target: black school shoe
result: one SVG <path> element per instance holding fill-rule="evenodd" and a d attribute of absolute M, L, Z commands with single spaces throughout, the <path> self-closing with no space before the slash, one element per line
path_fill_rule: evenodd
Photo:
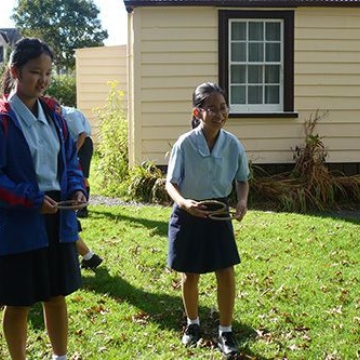
<path fill-rule="evenodd" d="M 97 255 L 95 254 L 88 260 L 86 260 L 82 259 L 81 264 L 81 268 L 84 269 L 88 269 L 95 270 L 103 261 L 104 260 Z"/>
<path fill-rule="evenodd" d="M 233 332 L 223 332 L 221 336 L 219 336 L 216 340 L 217 345 L 223 354 L 225 356 L 230 359 L 235 356 L 236 356 L 238 352 L 238 348 Z"/>
<path fill-rule="evenodd" d="M 182 343 L 187 347 L 196 345 L 197 343 L 200 339 L 200 326 L 197 324 L 191 324 L 187 325 L 182 338 Z"/>

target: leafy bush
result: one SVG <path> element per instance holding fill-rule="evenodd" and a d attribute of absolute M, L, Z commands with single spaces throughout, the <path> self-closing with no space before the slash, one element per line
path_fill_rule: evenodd
<path fill-rule="evenodd" d="M 70 75 L 52 75 L 52 81 L 46 92 L 47 95 L 54 97 L 63 105 L 72 107 L 76 107 L 76 80 L 74 76 Z"/>
<path fill-rule="evenodd" d="M 128 188 L 128 193 L 131 198 L 137 200 L 144 202 L 151 203 L 169 204 L 172 201 L 167 193 L 165 189 L 165 179 L 164 175 L 160 169 L 155 166 L 152 162 L 145 162 L 140 166 L 136 166 L 131 170 L 130 175 L 130 184 Z"/>
<path fill-rule="evenodd" d="M 170 201 L 167 193 L 165 189 L 165 179 L 163 173 L 153 163 L 149 162 L 129 168 L 128 149 L 128 123 L 124 113 L 123 102 L 123 93 L 117 90 L 118 82 L 110 82 L 110 89 L 105 107 L 95 109 L 95 112 L 100 120 L 99 141 L 94 159 L 95 168 L 94 172 L 97 184 L 98 192 L 104 195 L 121 197 L 126 200 L 132 200 L 149 203 L 166 203 Z"/>
<path fill-rule="evenodd" d="M 107 195 L 118 196 L 124 196 L 127 192 L 127 185 L 129 177 L 128 144 L 128 123 L 124 113 L 123 104 L 122 104 L 124 95 L 122 91 L 117 90 L 118 81 L 109 82 L 110 89 L 105 106 L 94 110 L 100 122 L 100 130 L 98 135 L 99 143 L 97 147 L 98 157 L 97 166 L 94 171 L 102 188 Z"/>

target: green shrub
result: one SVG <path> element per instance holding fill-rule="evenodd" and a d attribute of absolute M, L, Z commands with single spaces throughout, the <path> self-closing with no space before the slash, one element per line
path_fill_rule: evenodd
<path fill-rule="evenodd" d="M 130 174 L 130 183 L 128 187 L 128 193 L 131 198 L 142 202 L 151 203 L 167 204 L 171 202 L 171 200 L 165 189 L 165 177 L 161 170 L 155 166 L 152 162 L 144 162 L 142 165 L 136 166 L 131 169 Z"/>
<path fill-rule="evenodd" d="M 123 110 L 123 100 L 124 94 L 117 89 L 118 82 L 114 81 L 109 83 L 110 89 L 105 106 L 94 110 L 100 122 L 100 128 L 98 136 L 99 142 L 97 149 L 98 154 L 97 165 L 94 172 L 103 191 L 101 191 L 104 195 L 119 196 L 125 196 L 127 193 L 127 187 L 129 175 L 128 146 L 128 123 Z"/>
<path fill-rule="evenodd" d="M 74 76 L 70 75 L 52 75 L 52 81 L 45 94 L 55 98 L 63 105 L 72 107 L 76 107 L 76 80 Z"/>
<path fill-rule="evenodd" d="M 121 197 L 125 200 L 132 200 L 149 203 L 165 203 L 170 201 L 165 188 L 164 174 L 154 164 L 147 162 L 141 165 L 136 165 L 129 170 L 128 147 L 128 123 L 124 113 L 123 102 L 124 93 L 117 90 L 118 82 L 115 81 L 110 83 L 110 89 L 105 106 L 94 110 L 100 120 L 100 128 L 98 136 L 99 140 L 95 157 L 95 161 L 94 178 L 96 178 L 98 192 L 104 195 Z"/>

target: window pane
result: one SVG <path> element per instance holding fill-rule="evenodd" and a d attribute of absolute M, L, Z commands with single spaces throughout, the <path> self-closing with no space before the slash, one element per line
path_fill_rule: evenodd
<path fill-rule="evenodd" d="M 231 61 L 235 61 L 242 62 L 246 61 L 246 43 L 232 43 L 231 46 Z"/>
<path fill-rule="evenodd" d="M 279 41 L 281 40 L 280 35 L 281 34 L 280 29 L 280 23 L 270 22 L 272 23 L 266 23 L 266 34 L 265 36 L 267 41 Z"/>
<path fill-rule="evenodd" d="M 279 104 L 279 86 L 265 86 L 265 103 L 268 104 Z"/>
<path fill-rule="evenodd" d="M 244 22 L 232 22 L 231 27 L 231 40 L 246 40 L 246 23 Z"/>
<path fill-rule="evenodd" d="M 266 51 L 266 61 L 280 62 L 280 44 L 278 43 L 268 43 L 265 45 Z"/>
<path fill-rule="evenodd" d="M 269 65 L 265 66 L 265 83 L 268 84 L 279 84 L 280 82 L 280 66 L 274 65 Z"/>
<path fill-rule="evenodd" d="M 263 33 L 263 23 L 261 22 L 249 22 L 249 40 L 251 41 L 253 40 L 262 41 L 264 40 Z"/>
<path fill-rule="evenodd" d="M 288 9 L 282 9 L 272 8 L 271 12 L 265 13 L 263 8 L 230 8 L 219 9 L 218 23 L 219 29 L 219 35 L 224 37 L 218 40 L 223 45 L 219 47 L 221 52 L 218 56 L 220 73 L 224 88 L 228 91 L 230 105 L 232 114 L 260 113 L 269 114 L 285 111 L 293 112 L 294 106 L 293 92 L 294 80 L 294 37 L 295 33 L 294 24 L 296 11 L 292 8 Z M 284 63 L 284 56 L 290 50 L 288 62 Z"/>
<path fill-rule="evenodd" d="M 231 69 L 231 84 L 242 84 L 246 83 L 246 66 L 240 65 L 232 65 L 230 71 Z"/>
<path fill-rule="evenodd" d="M 245 86 L 231 86 L 231 96 L 230 103 L 234 105 L 237 104 L 246 104 L 246 90 Z"/>
<path fill-rule="evenodd" d="M 254 62 L 263 62 L 264 58 L 263 49 L 263 44 L 261 43 L 249 43 L 249 61 Z"/>
<path fill-rule="evenodd" d="M 262 86 L 249 86 L 248 89 L 248 98 L 249 96 L 248 103 L 251 104 L 261 104 L 263 103 L 262 94 Z"/>
<path fill-rule="evenodd" d="M 262 66 L 256 66 L 252 65 L 248 67 L 248 82 L 251 84 L 262 84 L 263 80 L 263 70 Z"/>

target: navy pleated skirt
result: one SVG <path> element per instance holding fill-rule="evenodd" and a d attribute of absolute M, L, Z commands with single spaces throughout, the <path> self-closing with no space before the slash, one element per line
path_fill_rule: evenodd
<path fill-rule="evenodd" d="M 190 215 L 175 204 L 170 219 L 168 233 L 168 254 L 167 263 L 170 268 L 179 272 L 200 273 L 206 273 L 227 268 L 240 263 L 240 258 L 235 239 L 233 227 L 231 220 L 223 221 L 217 221 L 209 219 L 205 219 Z"/>
<path fill-rule="evenodd" d="M 0 256 L 0 305 L 19 306 L 30 306 L 37 302 L 47 301 L 52 297 L 61 295 L 65 296 L 77 290 L 81 285 L 81 276 L 76 243 L 59 243 L 59 211 L 55 214 L 49 214 L 45 215 L 45 221 L 49 242 L 49 247 L 23 253 Z"/>

